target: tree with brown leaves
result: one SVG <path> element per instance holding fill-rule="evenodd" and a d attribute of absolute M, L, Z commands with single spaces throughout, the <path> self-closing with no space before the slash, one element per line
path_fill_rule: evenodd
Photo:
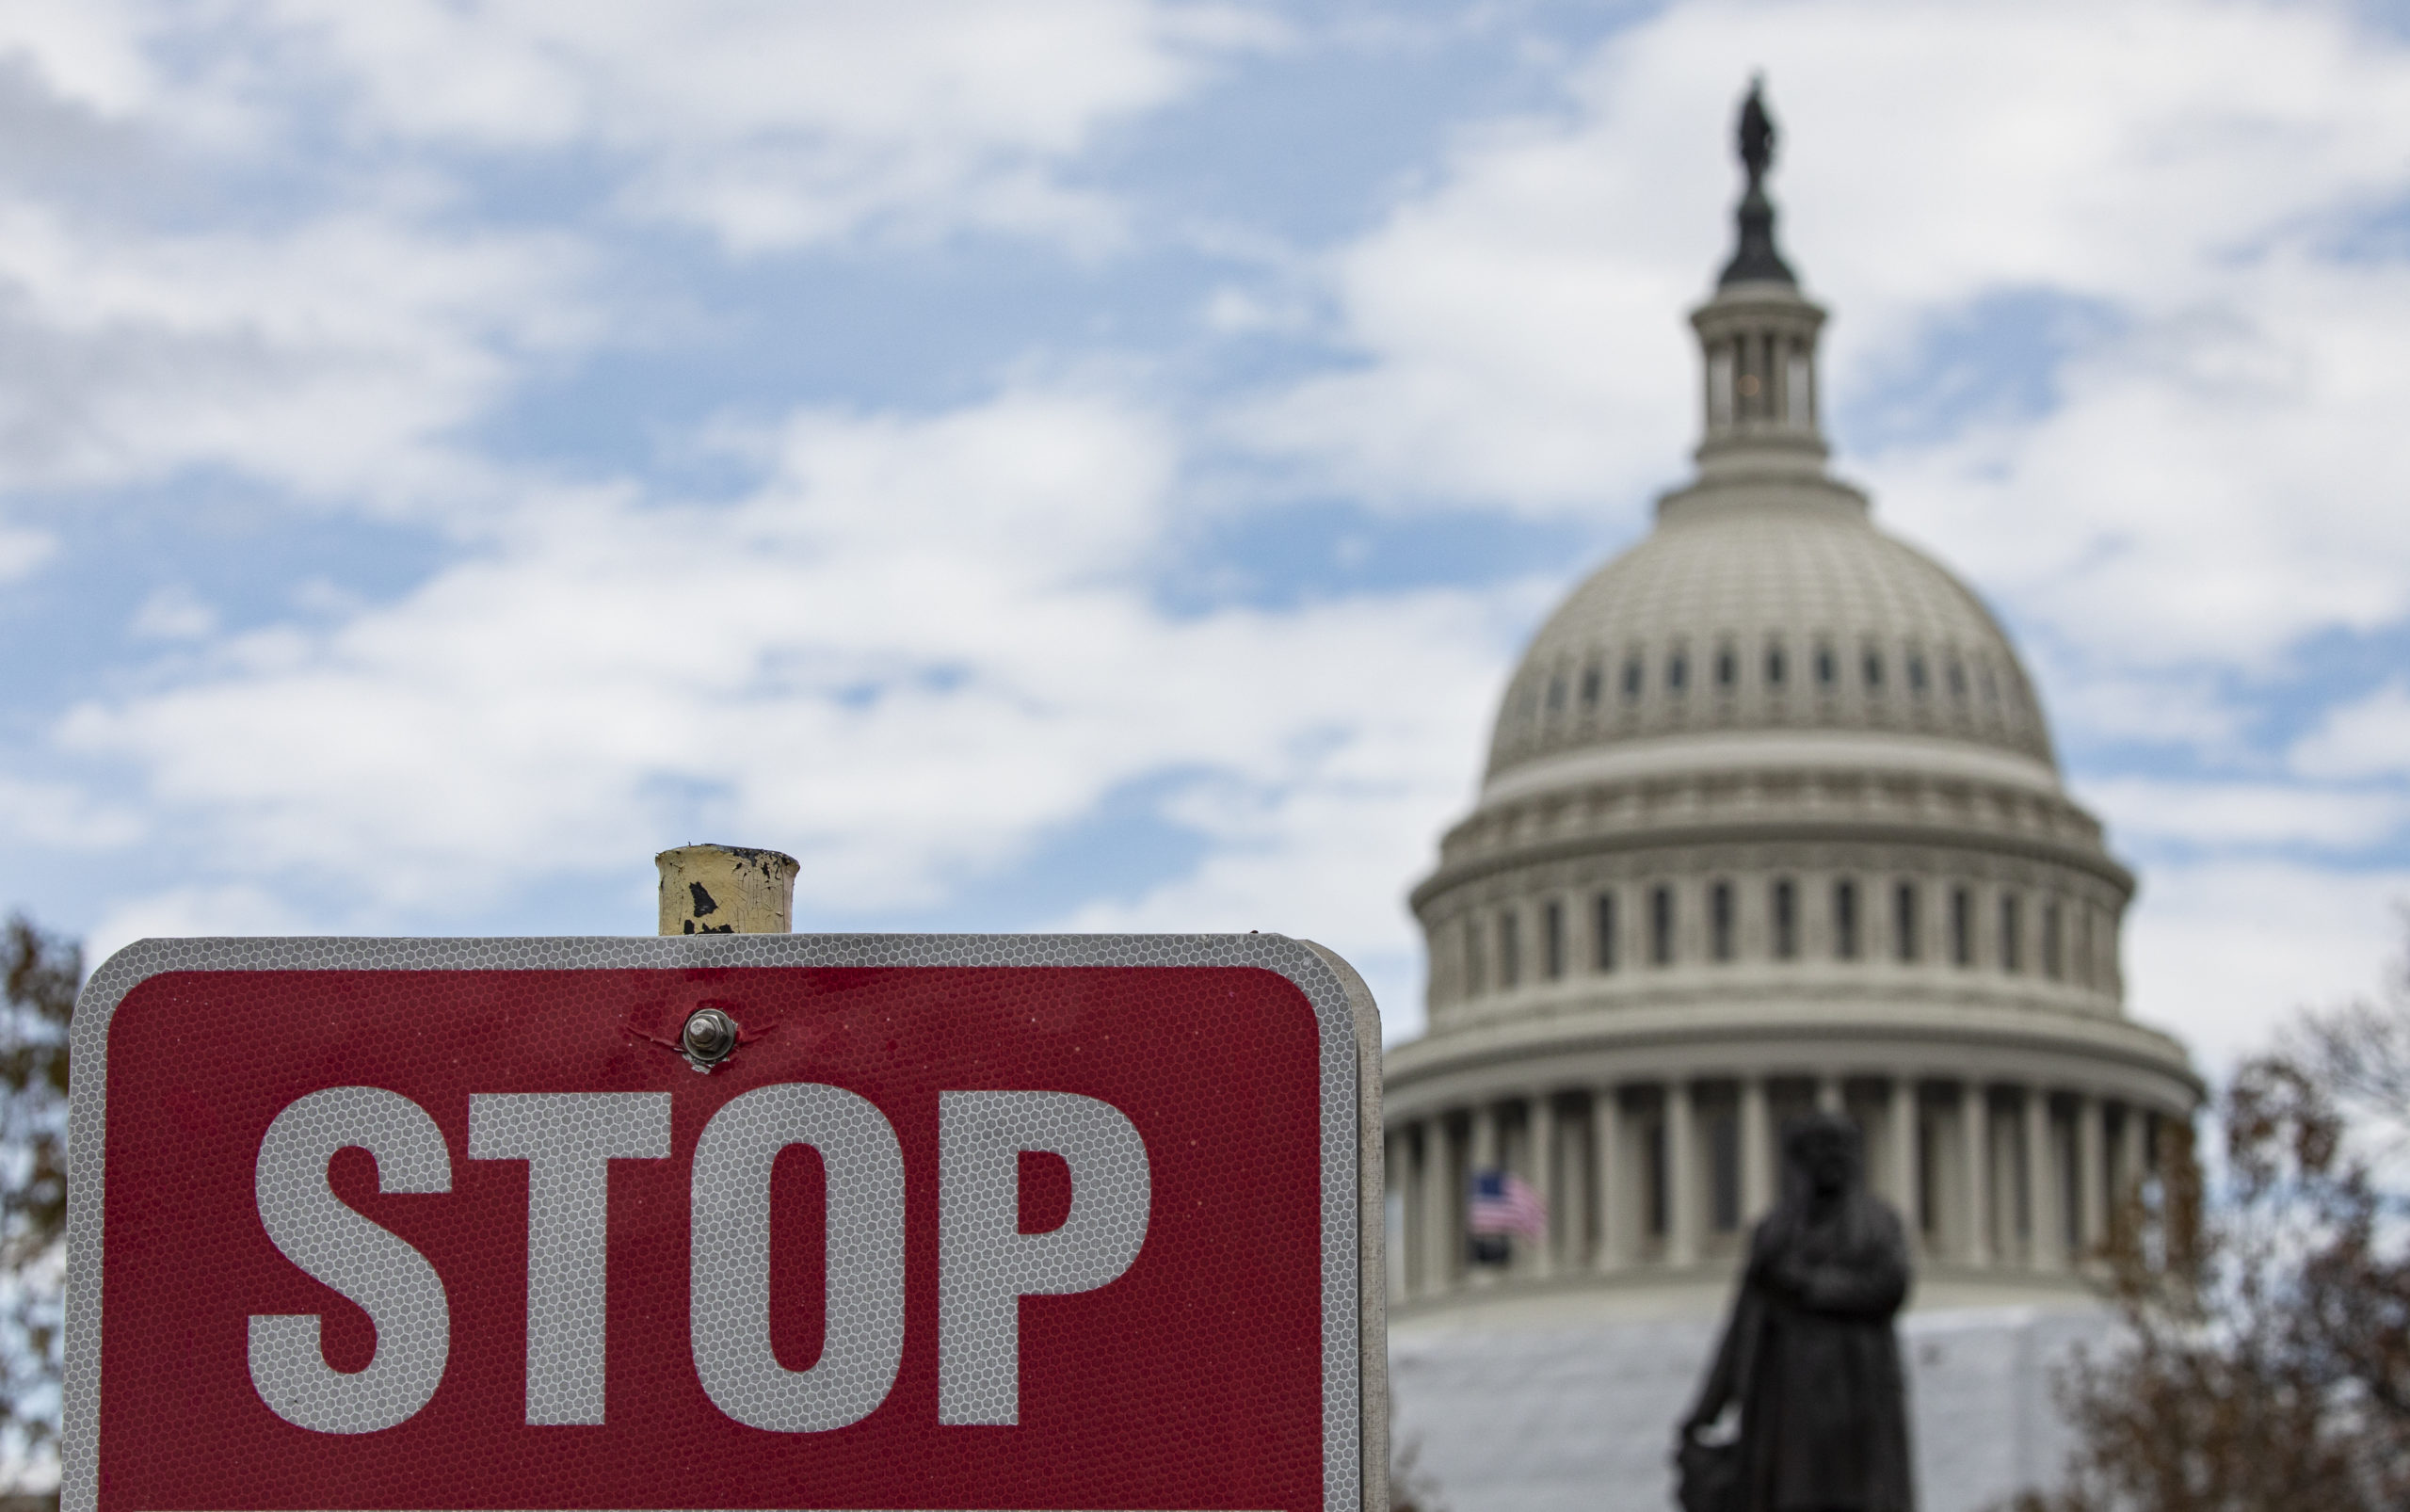
<path fill-rule="evenodd" d="M 2402 1178 L 2410 1128 L 2410 953 L 2378 1002 L 2302 1016 L 2271 1052 L 2244 1063 L 2220 1102 L 2225 1169 L 2209 1199 L 2188 1140 L 2164 1152 L 2157 1181 L 2129 1196 L 2110 1257 L 2111 1295 L 2127 1327 L 2124 1342 L 2109 1355 L 2080 1357 L 2062 1384 L 2062 1399 L 2081 1435 L 2065 1489 L 2018 1501 L 2022 1512 L 2387 1512 L 2410 1504 L 2410 1186 Z"/>

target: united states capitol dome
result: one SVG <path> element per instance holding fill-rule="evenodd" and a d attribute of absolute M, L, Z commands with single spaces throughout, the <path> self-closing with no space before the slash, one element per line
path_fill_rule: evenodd
<path fill-rule="evenodd" d="M 1553 758 L 1657 737 L 1706 732 L 1853 731 L 1929 735 L 2052 762 L 2048 734 L 2035 697 L 2004 634 L 1976 596 L 1933 559 L 1872 526 L 1864 496 L 1823 478 L 1765 479 L 1667 496 L 1653 533 L 1587 579 L 1539 630 L 1507 688 L 1490 744 L 1490 778 Z"/>
<path fill-rule="evenodd" d="M 1428 944 L 1427 1032 L 1385 1054 L 1386 1159 L 1398 1223 L 1390 1302 L 1400 1337 L 1518 1317 L 1557 1325 L 1712 1312 L 1772 1189 L 1783 1122 L 1819 1107 L 1857 1124 L 1876 1187 L 1906 1222 L 1923 1307 L 2084 1306 L 2115 1216 L 2187 1126 L 2201 1091 L 2180 1043 L 2126 1016 L 2120 936 L 2136 882 L 2061 780 L 2040 702 L 2002 627 L 1951 571 L 1876 526 L 1868 495 L 1828 472 L 1816 362 L 1824 318 L 1777 249 L 1764 182 L 1772 128 L 1755 96 L 1744 109 L 1737 250 L 1690 320 L 1698 337 L 1701 424 L 1695 476 L 1661 497 L 1647 536 L 1583 582 L 1539 628 L 1502 695 L 1483 784 L 1409 898 Z M 1469 1228 L 1468 1182 L 1522 1181 L 1548 1213 L 1544 1228 L 1504 1236 Z"/>
<path fill-rule="evenodd" d="M 1775 211 L 1761 185 L 1766 157 L 1755 164 L 1738 216 L 1738 247 L 1711 299 L 1692 314 L 1703 356 L 1704 425 L 1695 480 L 1660 499 L 1654 531 L 1585 581 L 1539 630 L 1504 695 L 1493 734 L 1487 777 L 1522 788 L 1569 757 L 1615 749 L 1638 762 L 1651 740 L 1702 732 L 1836 732 L 1930 739 L 2032 760 L 2053 780 L 2056 771 L 2043 714 L 2006 635 L 1975 595 L 1940 565 L 1872 525 L 1867 495 L 1826 473 L 1815 352 L 1825 312 L 1806 298 L 1774 240 Z"/>
<path fill-rule="evenodd" d="M 1815 356 L 1824 318 L 1776 248 L 1765 180 L 1774 130 L 1754 90 L 1743 112 L 1738 249 L 1696 311 L 1702 420 L 1695 477 L 1660 498 L 1650 533 L 1583 582 L 1539 629 L 1502 695 L 1484 783 L 1409 898 L 1427 941 L 1427 1031 L 1384 1054 L 1384 1166 L 1390 1202 L 1390 1337 L 1404 1435 L 1461 1512 L 1619 1512 L 1668 1505 L 1663 1446 L 1758 1219 L 1774 1200 L 1780 1130 L 1811 1109 L 1842 1116 L 1858 1128 L 1873 1188 L 1900 1213 L 1916 1265 L 1916 1388 L 1926 1506 L 1949 1512 L 2004 1503 L 2040 1454 L 2052 1349 L 2095 1330 L 2105 1247 L 2188 1131 L 2202 1087 L 2175 1038 L 2127 1017 L 2120 936 L 2136 881 L 2061 780 L 2039 701 L 2001 626 L 1951 571 L 1875 526 L 1868 496 L 1827 472 Z"/>

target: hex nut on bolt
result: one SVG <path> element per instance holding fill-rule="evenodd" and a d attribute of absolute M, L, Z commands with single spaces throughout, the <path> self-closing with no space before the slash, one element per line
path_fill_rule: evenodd
<path fill-rule="evenodd" d="M 700 1008 L 685 1021 L 681 1037 L 681 1051 L 696 1071 L 706 1074 L 732 1053 L 738 1038 L 738 1025 L 727 1013 L 715 1008 Z"/>

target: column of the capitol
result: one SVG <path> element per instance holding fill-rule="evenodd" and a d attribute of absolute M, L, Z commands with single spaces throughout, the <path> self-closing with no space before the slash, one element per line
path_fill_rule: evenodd
<path fill-rule="evenodd" d="M 1622 1149 L 1623 1120 L 1619 1086 L 1609 1085 L 1594 1089 L 1592 1126 L 1597 1210 L 1595 1268 L 1604 1273 L 1618 1270 L 1628 1262 L 1631 1205 L 1625 1191 L 1626 1170 Z"/>

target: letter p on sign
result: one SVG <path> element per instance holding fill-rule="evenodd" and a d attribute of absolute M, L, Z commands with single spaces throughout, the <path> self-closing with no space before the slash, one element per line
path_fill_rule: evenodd
<path fill-rule="evenodd" d="M 1179 1507 L 1193 1512 L 1385 1512 L 1376 1019 L 1355 973 L 1328 953 L 1274 934 L 1238 937 L 688 937 L 631 940 L 161 941 L 132 945 L 94 973 L 74 1021 L 64 1509 L 763 1509 Z M 738 1025 L 736 1051 L 700 1075 L 678 1051 L 681 1025 L 707 1006 Z M 1068 1172 L 1060 1222 L 1023 1214 L 1028 1156 Z"/>
<path fill-rule="evenodd" d="M 1020 1298 L 1027 1295 L 1083 1293 L 1120 1278 L 1136 1257 L 1148 1227 L 1150 1195 L 1148 1155 L 1137 1131 L 1118 1110 L 1090 1097 L 1042 1091 L 942 1092 L 940 1101 L 940 1422 L 947 1424 L 1013 1424 L 1019 1423 Z M 1036 1235 L 1020 1232 L 1020 1154 L 1024 1151 L 1049 1152 L 1064 1159 L 1071 1177 L 1070 1214 L 1059 1227 Z"/>

